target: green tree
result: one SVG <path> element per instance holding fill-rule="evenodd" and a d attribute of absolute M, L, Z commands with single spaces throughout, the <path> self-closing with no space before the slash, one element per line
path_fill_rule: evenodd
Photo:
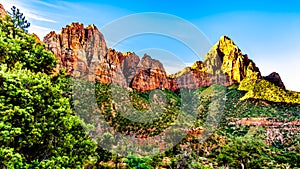
<path fill-rule="evenodd" d="M 20 62 L 23 64 L 23 68 L 25 68 L 34 72 L 43 72 L 49 74 L 53 71 L 57 64 L 55 56 L 49 51 L 45 49 L 45 45 L 41 42 L 34 36 L 26 33 L 22 30 L 14 27 L 11 19 L 7 16 L 0 20 L 0 64 L 5 63 L 9 69 L 13 68 L 16 62 Z"/>
<path fill-rule="evenodd" d="M 68 98 L 64 97 L 59 85 L 52 82 L 51 76 L 44 73 L 35 73 L 25 69 L 21 69 L 21 66 L 11 70 L 2 65 L 0 71 L 0 162 L 0 168 L 31 168 L 35 167 L 42 168 L 81 168 L 85 160 L 94 153 L 96 146 L 94 142 L 86 136 L 86 134 L 82 127 L 82 123 L 78 118 L 71 110 Z"/>
<path fill-rule="evenodd" d="M 52 73 L 57 64 L 55 56 L 50 52 L 46 50 L 44 44 L 33 36 L 28 34 L 21 29 L 14 26 L 13 20 L 7 16 L 0 20 L 0 123 L 0 168 L 82 168 L 85 161 L 90 159 L 89 157 L 93 156 L 96 148 L 96 143 L 89 138 L 83 128 L 84 124 L 75 114 L 71 109 L 70 103 L 70 99 L 65 93 L 70 93 L 68 84 L 64 84 L 69 80 L 61 75 L 56 75 Z"/>
<path fill-rule="evenodd" d="M 266 167 L 268 163 L 272 160 L 271 159 L 269 155 L 269 148 L 261 138 L 257 136 L 253 137 L 253 135 L 245 135 L 247 136 L 239 137 L 234 137 L 228 138 L 227 142 L 228 142 L 222 149 L 220 154 L 218 156 L 218 160 L 220 164 L 231 167 L 252 168 L 259 168 Z"/>
<path fill-rule="evenodd" d="M 154 168 L 150 165 L 151 163 L 151 158 L 145 157 L 144 158 L 135 156 L 131 155 L 133 156 L 130 156 L 126 157 L 126 158 L 125 162 L 127 163 L 129 168 L 132 169 L 152 169 Z"/>
<path fill-rule="evenodd" d="M 11 9 L 12 12 L 7 11 L 11 18 L 13 22 L 14 27 L 19 28 L 26 32 L 27 34 L 28 30 L 26 30 L 30 27 L 30 23 L 26 20 L 24 14 L 23 16 L 23 12 L 22 14 L 19 9 L 14 6 Z"/>

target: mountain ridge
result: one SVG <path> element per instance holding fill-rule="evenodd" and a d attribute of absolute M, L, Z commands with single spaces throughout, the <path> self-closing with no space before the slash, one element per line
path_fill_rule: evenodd
<path fill-rule="evenodd" d="M 96 80 L 106 84 L 111 83 L 115 83 L 121 86 L 132 88 L 139 91 L 145 91 L 157 89 L 167 89 L 175 91 L 181 88 L 195 89 L 201 87 L 205 87 L 215 83 L 221 84 L 227 86 L 241 82 L 244 78 L 258 79 L 265 78 L 281 87 L 285 87 L 278 73 L 266 77 L 262 77 L 258 67 L 246 54 L 243 54 L 236 44 L 227 36 L 222 36 L 219 40 L 208 52 L 202 61 L 196 61 L 191 67 L 187 67 L 175 74 L 167 75 L 163 65 L 159 60 L 152 59 L 147 53 L 141 58 L 133 52 L 127 52 L 123 53 L 107 47 L 104 36 L 95 25 L 90 25 L 86 27 L 79 23 L 72 23 L 61 30 L 60 35 L 53 32 L 48 33 L 43 40 L 49 50 L 53 52 L 55 56 L 59 59 L 58 69 L 66 67 L 68 74 L 76 77 L 90 75 L 86 78 Z"/>

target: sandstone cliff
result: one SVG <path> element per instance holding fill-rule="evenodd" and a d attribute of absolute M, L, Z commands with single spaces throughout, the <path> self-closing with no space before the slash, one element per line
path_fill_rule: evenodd
<path fill-rule="evenodd" d="M 107 48 L 104 37 L 94 25 L 91 25 L 85 28 L 83 24 L 73 23 L 64 27 L 59 35 L 54 32 L 50 32 L 44 39 L 44 42 L 49 50 L 53 52 L 55 56 L 59 59 L 59 63 L 57 69 L 65 68 L 68 74 L 77 77 L 83 77 L 92 80 L 97 80 L 106 84 L 115 83 L 121 86 L 130 87 L 140 91 L 152 90 L 158 88 L 169 88 L 169 84 L 166 73 L 162 64 L 158 60 L 152 59 L 149 55 L 145 55 L 141 60 L 135 53 L 128 52 L 124 54 L 113 49 Z"/>
<path fill-rule="evenodd" d="M 60 34 L 56 34 L 55 32 L 51 32 L 45 36 L 44 41 L 48 49 L 54 53 L 54 55 L 58 57 L 59 61 L 58 69 L 65 68 L 68 74 L 77 77 L 81 76 L 93 80 L 98 80 L 104 83 L 116 83 L 124 87 L 126 84 L 125 80 L 120 68 L 120 63 L 118 55 L 115 51 L 107 49 L 106 43 L 103 35 L 99 31 L 96 26 L 92 25 L 85 28 L 82 24 L 77 23 L 73 23 L 63 28 Z"/>
<path fill-rule="evenodd" d="M 207 74 L 207 70 L 203 62 L 199 61 L 196 61 L 191 67 L 187 67 L 182 70 L 182 71 L 175 74 L 169 76 L 170 80 L 170 86 L 173 91 L 178 89 L 181 88 L 195 89 L 198 88 L 211 85 L 211 81 L 210 76 L 211 75 Z"/>
<path fill-rule="evenodd" d="M 138 57 L 135 53 L 127 52 L 120 55 L 121 69 L 128 85 L 128 86 L 132 86 L 132 83 L 134 78 L 136 74 L 138 69 L 137 67 L 140 61 L 139 55 Z"/>
<path fill-rule="evenodd" d="M 240 49 L 236 46 L 232 40 L 225 36 L 223 36 L 211 49 L 206 55 L 203 62 L 199 61 L 195 62 L 191 67 L 187 67 L 182 71 L 170 76 L 171 89 L 175 90 L 179 88 L 186 88 L 193 89 L 205 86 L 209 86 L 212 84 L 220 84 L 228 86 L 229 85 L 240 82 L 242 80 L 246 77 L 257 78 L 261 77 L 259 69 L 255 65 L 253 61 L 249 59 L 247 55 L 243 55 Z"/>
<path fill-rule="evenodd" d="M 137 66 L 137 69 L 135 77 L 133 79 L 132 83 L 130 87 L 131 87 L 139 91 L 143 91 L 157 89 L 169 89 L 170 87 L 169 82 L 167 78 L 167 75 L 163 66 L 162 63 L 157 60 L 151 58 L 149 55 L 145 54 Z"/>

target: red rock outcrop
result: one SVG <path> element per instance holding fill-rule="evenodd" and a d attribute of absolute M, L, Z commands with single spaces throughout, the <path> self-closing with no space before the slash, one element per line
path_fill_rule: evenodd
<path fill-rule="evenodd" d="M 169 76 L 170 80 L 170 89 L 174 91 L 180 88 L 194 89 L 199 88 L 204 86 L 208 86 L 212 84 L 211 81 L 211 77 L 207 72 L 205 65 L 200 61 L 196 61 L 191 67 L 187 67 L 182 70 L 182 71 L 175 74 Z"/>
<path fill-rule="evenodd" d="M 59 63 L 57 69 L 65 68 L 68 74 L 77 77 L 83 77 L 92 80 L 97 80 L 105 84 L 114 83 L 120 85 L 120 86 L 131 87 L 139 91 L 153 90 L 159 88 L 169 88 L 169 82 L 163 66 L 159 61 L 151 58 L 150 56 L 146 55 L 141 59 L 134 53 L 128 52 L 123 54 L 113 49 L 107 49 L 106 43 L 103 36 L 94 25 L 84 28 L 83 24 L 73 23 L 69 27 L 69 25 L 62 29 L 61 34 L 56 34 L 55 32 L 51 32 L 44 38 L 44 42 L 49 50 L 53 52 L 55 56 L 59 59 Z"/>
<path fill-rule="evenodd" d="M 0 4 L 0 18 L 4 17 L 7 13 L 6 12 L 6 11 L 3 6 L 4 5 Z"/>
<path fill-rule="evenodd" d="M 128 86 L 132 86 L 132 83 L 134 78 L 137 73 L 138 67 L 137 67 L 140 61 L 139 55 L 138 57 L 135 53 L 127 52 L 120 55 L 121 69 L 128 85 Z"/>
<path fill-rule="evenodd" d="M 281 79 L 280 75 L 278 73 L 274 72 L 273 71 L 270 75 L 263 77 L 264 79 L 276 85 L 277 86 L 282 88 L 285 89 L 285 86 Z"/>
<path fill-rule="evenodd" d="M 55 56 L 57 56 L 59 60 L 59 64 L 57 69 L 64 68 L 66 69 L 68 74 L 77 77 L 83 77 L 87 78 L 91 80 L 98 80 L 104 83 L 114 83 L 118 84 L 122 86 L 126 86 L 126 82 L 120 68 L 120 63 L 118 55 L 115 51 L 107 49 L 106 43 L 103 35 L 99 31 L 96 26 L 92 25 L 85 28 L 82 24 L 77 23 L 73 23 L 63 28 L 60 34 L 56 34 L 55 32 L 51 32 L 44 37 L 44 42 L 49 50 L 53 52 Z"/>
<path fill-rule="evenodd" d="M 144 91 L 156 89 L 169 89 L 170 87 L 169 81 L 163 66 L 162 63 L 157 60 L 151 58 L 149 55 L 145 54 L 137 66 L 137 73 L 133 79 L 131 87 L 139 91 Z"/>

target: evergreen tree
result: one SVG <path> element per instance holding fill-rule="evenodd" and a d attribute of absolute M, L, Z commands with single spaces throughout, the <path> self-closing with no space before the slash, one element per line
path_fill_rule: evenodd
<path fill-rule="evenodd" d="M 29 31 L 27 30 L 30 26 L 30 23 L 26 20 L 24 14 L 23 16 L 23 12 L 22 14 L 19 9 L 14 6 L 11 9 L 12 12 L 7 11 L 7 12 L 10 16 L 12 19 L 14 27 L 19 28 L 23 30 L 27 33 Z"/>

